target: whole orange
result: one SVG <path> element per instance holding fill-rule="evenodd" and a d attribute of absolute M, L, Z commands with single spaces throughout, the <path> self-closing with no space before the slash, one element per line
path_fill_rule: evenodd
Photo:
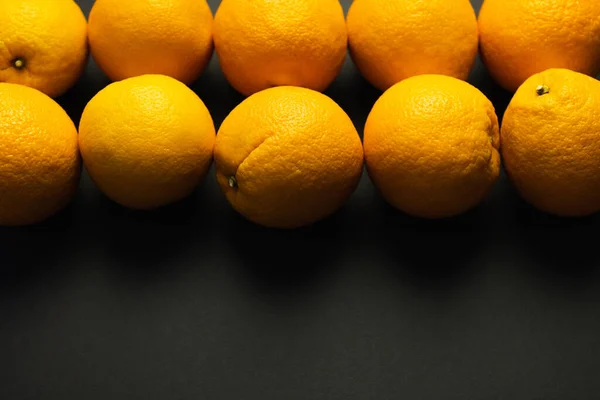
<path fill-rule="evenodd" d="M 399 81 L 419 74 L 443 74 L 466 80 L 476 58 L 478 46 L 478 37 L 476 16 L 469 0 L 429 0 L 425 1 L 405 0 L 355 0 L 350 7 L 347 17 L 350 51 L 353 60 L 364 77 L 376 87 L 384 91 Z"/>
<path fill-rule="evenodd" d="M 526 80 L 516 92 L 505 113 L 501 131 L 503 160 L 508 175 L 525 200 L 543 211 L 560 216 L 584 216 L 600 211 L 600 82 L 586 75 L 564 69 L 549 69 Z"/>
<path fill-rule="evenodd" d="M 343 64 L 347 50 L 347 34 L 343 10 L 338 0 L 222 0 L 215 16 L 214 37 L 216 50 L 222 70 L 230 83 L 235 89 L 246 96 L 271 87 L 291 85 L 304 87 L 319 91 L 325 90 L 338 74 Z"/>
<path fill-rule="evenodd" d="M 550 68 L 564 68 L 595 76 L 600 72 L 600 0 L 484 0 L 479 16 L 479 24 L 482 58 L 492 77 L 505 89 L 513 92 L 530 76 Z"/>
<path fill-rule="evenodd" d="M 440 75 L 420 75 L 405 80 L 393 86 L 378 99 L 368 117 L 364 134 L 364 144 L 367 167 L 370 177 L 387 201 L 393 206 L 411 215 L 426 218 L 442 218 L 458 215 L 476 206 L 486 195 L 498 177 L 500 168 L 498 120 L 492 103 L 476 88 L 459 79 Z"/>
<path fill-rule="evenodd" d="M 159 75 L 144 75 L 113 83 L 102 90 L 87 104 L 81 119 L 79 133 L 81 151 L 86 168 L 93 181 L 109 198 L 126 207 L 143 210 L 155 209 L 181 199 L 190 194 L 206 174 L 212 161 L 212 154 L 215 137 L 215 129 L 209 112 L 200 98 L 184 84 L 171 77 Z"/>
<path fill-rule="evenodd" d="M 115 81 L 146 74 L 161 74 L 170 76 L 187 84 L 191 83 L 199 77 L 209 62 L 213 50 L 212 35 L 213 16 L 206 0 L 135 0 L 131 1 L 113 0 L 96 0 L 89 16 L 89 37 L 92 54 L 96 62 L 109 78 Z"/>
<path fill-rule="evenodd" d="M 13 226 L 34 224 L 43 221 L 65 207 L 71 200 L 77 188 L 81 171 L 76 128 L 66 112 L 52 99 L 38 90 L 17 84 L 0 83 L 0 225 Z"/>
<path fill-rule="evenodd" d="M 87 59 L 87 23 L 84 15 L 75 1 L 69 0 L 40 1 L 36 0 L 0 0 L 0 81 L 25 85 L 39 90 L 52 97 L 61 95 L 74 85 L 83 72 Z"/>
<path fill-rule="evenodd" d="M 274 228 L 295 228 L 311 224 L 335 212 L 355 189 L 361 176 L 363 163 L 363 151 L 360 138 L 348 115 L 330 98 L 318 92 L 304 88 L 284 86 L 265 90 L 248 97 L 229 114 L 219 129 L 215 146 L 215 163 L 218 182 L 233 208 L 255 223 Z"/>

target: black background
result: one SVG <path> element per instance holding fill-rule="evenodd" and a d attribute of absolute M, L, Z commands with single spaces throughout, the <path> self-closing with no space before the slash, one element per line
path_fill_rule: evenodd
<path fill-rule="evenodd" d="M 600 285 L 597 217 L 574 220 L 553 218 L 537 212 L 522 202 L 503 176 L 483 205 L 461 217 L 442 221 L 419 221 L 387 207 L 365 175 L 356 193 L 339 213 L 311 228 L 288 232 L 266 230 L 237 217 L 218 189 L 212 173 L 191 198 L 156 213 L 131 212 L 106 200 L 85 175 L 74 203 L 60 215 L 37 227 L 0 230 L 0 399 L 233 399 L 290 400 L 333 399 L 600 399 Z M 350 114 L 360 132 L 378 92 L 364 82 L 348 58 L 343 73 L 326 92 Z M 243 98 L 227 85 L 214 56 L 209 69 L 192 87 L 207 104 L 217 125 Z M 87 101 L 109 81 L 91 61 L 85 75 L 71 91 L 58 100 L 77 123 Z M 479 60 L 469 80 L 493 100 L 501 115 L 511 96 L 493 84 Z M 87 15 L 93 0 L 78 1 Z M 210 1 L 214 13 L 219 1 Z M 342 1 L 346 10 L 351 0 Z"/>

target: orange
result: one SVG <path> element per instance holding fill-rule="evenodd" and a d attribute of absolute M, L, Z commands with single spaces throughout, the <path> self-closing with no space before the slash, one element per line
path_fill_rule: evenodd
<path fill-rule="evenodd" d="M 467 211 L 481 202 L 499 176 L 500 165 L 498 120 L 493 105 L 478 89 L 459 79 L 440 75 L 419 75 L 405 80 L 393 86 L 378 99 L 367 119 L 364 135 L 365 156 L 369 175 L 386 200 L 393 206 L 413 216 L 434 219 L 454 216 Z"/>
<path fill-rule="evenodd" d="M 92 54 L 98 65 L 111 80 L 115 81 L 146 74 L 161 74 L 170 76 L 183 82 L 189 84 L 196 80 L 206 68 L 213 51 L 212 36 L 212 13 L 206 0 L 96 0 L 89 16 L 89 37 Z"/>
<path fill-rule="evenodd" d="M 61 95 L 74 85 L 83 72 L 87 59 L 87 23 L 84 15 L 74 0 L 55 0 L 51 1 L 29 0 L 0 0 L 0 81 L 25 85 L 39 90 L 54 98 Z"/>
<path fill-rule="evenodd" d="M 513 92 L 530 76 L 550 68 L 564 68 L 595 76 L 600 72 L 600 0 L 485 0 L 479 13 L 479 23 L 482 58 L 492 77 L 505 89 Z"/>
<path fill-rule="evenodd" d="M 335 212 L 355 189 L 361 176 L 363 163 L 363 151 L 360 138 L 348 115 L 331 98 L 310 89 L 295 87 L 278 87 L 265 90 L 248 97 L 227 116 L 219 130 L 215 147 L 215 163 L 218 182 L 233 208 L 250 220 L 258 224 L 275 228 L 294 228 L 309 225 Z"/>
<path fill-rule="evenodd" d="M 476 16 L 469 0 L 428 0 L 424 1 L 406 0 L 355 0 L 350 7 L 347 18 L 350 49 L 350 53 L 354 62 L 364 77 L 376 87 L 384 91 L 401 80 L 421 74 L 443 74 L 466 80 L 476 58 L 478 46 L 478 37 Z"/>
<path fill-rule="evenodd" d="M 10 226 L 29 225 L 43 221 L 65 207 L 71 200 L 77 188 L 81 171 L 76 128 L 64 110 L 48 96 L 34 89 L 16 84 L 0 83 L 0 225 Z"/>
<path fill-rule="evenodd" d="M 80 124 L 80 146 L 84 162 L 90 176 L 96 184 L 109 198 L 126 207 L 145 210 L 154 209 L 179 200 L 190 194 L 206 174 L 211 162 L 216 130 L 209 112 L 200 98 L 184 84 L 170 77 L 158 75 L 145 75 L 138 77 L 130 78 L 111 84 L 98 93 L 85 107 Z"/>
<path fill-rule="evenodd" d="M 516 92 L 505 113 L 501 130 L 503 159 L 507 173 L 525 200 L 542 211 L 561 216 L 584 216 L 600 211 L 600 83 L 587 75 L 564 69 L 549 69 L 526 80 Z"/>
<path fill-rule="evenodd" d="M 223 72 L 230 83 L 235 89 L 246 96 L 271 87 L 291 85 L 304 87 L 319 91 L 325 90 L 339 73 L 344 62 L 347 50 L 347 34 L 343 10 L 338 0 L 223 0 L 216 13 L 214 31 L 215 46 Z"/>

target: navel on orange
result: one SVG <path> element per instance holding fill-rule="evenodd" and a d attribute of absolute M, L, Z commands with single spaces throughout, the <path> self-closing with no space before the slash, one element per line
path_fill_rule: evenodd
<path fill-rule="evenodd" d="M 219 130 L 215 147 L 215 163 L 218 182 L 230 203 L 240 213 L 255 223 L 274 228 L 294 228 L 309 225 L 335 212 L 355 189 L 361 176 L 363 163 L 363 151 L 360 138 L 348 115 L 330 98 L 318 92 L 304 88 L 284 86 L 265 90 L 252 95 L 235 108 L 224 121 Z"/>

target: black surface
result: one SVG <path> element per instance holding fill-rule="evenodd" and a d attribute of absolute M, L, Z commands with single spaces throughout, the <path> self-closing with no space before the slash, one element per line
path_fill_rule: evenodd
<path fill-rule="evenodd" d="M 343 211 L 312 228 L 291 232 L 270 231 L 251 224 L 237 216 L 220 193 L 212 173 L 191 199 L 157 213 L 140 213 L 124 210 L 105 199 L 85 176 L 77 198 L 67 210 L 41 226 L 19 229 L 0 229 L 0 400 L 32 399 L 213 399 L 307 400 L 316 399 L 600 399 L 600 255 L 597 245 L 600 225 L 597 217 L 577 220 L 549 218 L 521 202 L 504 177 L 480 208 L 449 221 L 426 222 L 409 218 L 385 205 L 366 175 Z M 342 74 L 327 92 L 349 113 L 360 131 L 378 93 L 362 80 L 348 59 Z M 217 125 L 242 98 L 228 86 L 214 57 L 209 69 L 193 87 L 209 107 Z M 85 103 L 109 81 L 92 62 L 79 84 L 59 100 L 77 123 Z M 502 112 L 510 97 L 493 84 L 479 62 L 469 80 L 485 92 Z M 79 1 L 87 15 L 93 1 Z"/>

